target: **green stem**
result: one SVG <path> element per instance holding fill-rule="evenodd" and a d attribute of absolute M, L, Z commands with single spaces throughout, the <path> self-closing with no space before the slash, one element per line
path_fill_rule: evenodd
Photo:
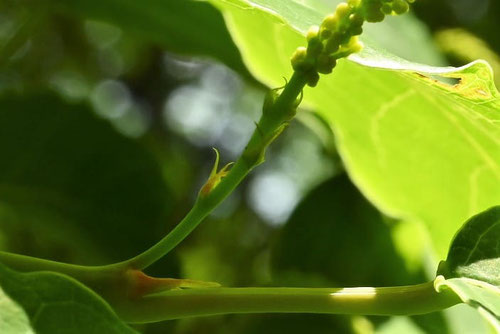
<path fill-rule="evenodd" d="M 181 222 L 167 235 L 156 244 L 141 254 L 125 262 L 130 267 L 136 269 L 144 269 L 158 260 L 174 248 L 192 232 L 204 218 L 214 210 L 222 201 L 226 199 L 252 169 L 262 162 L 262 158 L 267 147 L 273 139 L 278 129 L 290 120 L 290 111 L 306 83 L 304 76 L 295 71 L 292 77 L 274 104 L 272 110 L 263 114 L 246 148 L 229 172 L 213 190 L 206 196 L 199 196 L 194 206 Z"/>
<path fill-rule="evenodd" d="M 28 256 L 0 251 L 0 262 L 12 269 L 23 272 L 38 271 L 52 271 L 64 274 L 72 277 L 87 285 L 93 286 L 94 282 L 98 281 L 104 277 L 120 277 L 128 268 L 122 264 L 115 264 L 99 266 L 89 266 L 77 265 L 42 259 Z"/>
<path fill-rule="evenodd" d="M 86 284 L 96 281 L 97 277 L 116 277 L 130 269 L 144 269 L 168 253 L 190 234 L 202 220 L 216 208 L 223 200 L 229 196 L 232 192 L 252 169 L 262 162 L 261 158 L 273 138 L 274 134 L 283 124 L 288 122 L 290 118 L 290 111 L 300 93 L 305 85 L 305 79 L 302 74 L 294 73 L 291 79 L 275 102 L 272 109 L 268 112 L 263 114 L 245 150 L 229 172 L 213 190 L 206 196 L 199 196 L 193 207 L 179 224 L 166 236 L 146 251 L 131 259 L 118 263 L 102 266 L 82 266 L 47 260 L 4 252 L 0 252 L 0 261 L 15 270 L 28 271 L 48 270 L 66 274 Z"/>
<path fill-rule="evenodd" d="M 199 316 L 246 313 L 312 313 L 366 315 L 409 315 L 429 313 L 450 307 L 461 302 L 452 291 L 435 292 L 434 281 L 422 284 L 409 286 L 371 288 L 213 288 L 207 289 L 173 290 L 135 300 L 128 305 L 121 305 L 116 308 L 120 316 L 128 322 L 153 322 L 171 319 Z"/>

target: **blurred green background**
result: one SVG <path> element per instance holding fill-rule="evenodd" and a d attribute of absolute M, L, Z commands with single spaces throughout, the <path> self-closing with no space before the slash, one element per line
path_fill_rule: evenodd
<path fill-rule="evenodd" d="M 52 0 L 1 0 L 0 5 L 0 249 L 60 261 L 92 265 L 122 260 L 137 254 L 164 236 L 189 210 L 214 161 L 213 146 L 219 149 L 224 163 L 237 159 L 258 120 L 265 89 L 249 75 L 224 25 L 223 17 L 207 3 L 182 0 L 153 0 L 143 4 L 132 0 Z M 226 286 L 380 286 L 420 283 L 435 275 L 419 244 L 418 227 L 404 226 L 378 212 L 350 182 L 335 149 L 334 138 L 319 119 L 305 112 L 270 149 L 266 160 L 185 242 L 147 271 L 150 275 L 216 281 Z M 144 333 L 445 333 L 480 333 L 480 320 L 462 307 L 453 311 L 409 318 L 353 317 L 314 315 L 235 315 L 173 321 L 136 327 Z M 478 58 L 486 59 L 498 74 L 500 70 L 500 0 L 419 0 L 414 7 L 414 14 L 426 25 L 450 65 L 461 65 Z M 400 244 L 401 234 L 415 233 L 415 245 Z"/>

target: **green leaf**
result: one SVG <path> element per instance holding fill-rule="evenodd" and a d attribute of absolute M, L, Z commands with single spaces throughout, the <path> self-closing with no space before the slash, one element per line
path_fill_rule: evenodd
<path fill-rule="evenodd" d="M 436 281 L 436 287 L 438 291 L 444 288 L 449 288 L 455 292 L 463 302 L 477 309 L 490 323 L 495 330 L 500 333 L 500 212 L 500 206 L 496 206 L 470 218 L 458 232 L 452 241 L 446 261 L 440 264 Z"/>
<path fill-rule="evenodd" d="M 11 318 L 10 322 L 23 321 L 27 314 L 33 327 L 38 334 L 66 334 L 70 333 L 77 334 L 100 334 L 104 333 L 115 334 L 129 334 L 138 333 L 122 322 L 105 301 L 89 289 L 73 279 L 57 273 L 47 272 L 17 273 L 0 264 L 0 285 L 8 296 L 22 307 L 26 313 L 18 313 Z M 31 333 L 28 331 L 23 332 L 17 331 L 13 332 L 3 331 L 1 333 Z M 2 307 L 2 314 L 6 311 Z"/>
<path fill-rule="evenodd" d="M 93 255 L 102 256 L 96 260 L 102 262 L 126 259 L 145 249 L 162 236 L 158 231 L 165 228 L 169 206 L 169 193 L 163 181 L 161 171 L 154 157 L 134 140 L 124 137 L 114 130 L 110 124 L 94 115 L 87 105 L 67 103 L 51 94 L 0 97 L 0 226 L 8 237 L 7 244 L 9 250 L 58 260 L 97 264 Z M 44 247 L 37 248 L 36 243 L 20 244 L 16 236 L 24 236 L 24 240 L 30 234 Z"/>
<path fill-rule="evenodd" d="M 438 276 L 435 282 L 436 289 L 439 291 L 448 288 L 455 292 L 463 302 L 478 310 L 481 315 L 487 320 L 491 327 L 493 333 L 500 333 L 500 288 L 482 281 L 466 278 L 458 278 L 444 279 L 443 276 Z"/>
<path fill-rule="evenodd" d="M 367 46 L 363 52 L 340 62 L 332 75 L 322 77 L 318 86 L 304 91 L 304 102 L 324 118 L 336 135 L 338 148 L 351 178 L 369 200 L 386 214 L 408 221 L 424 223 L 428 228 L 438 256 L 444 257 L 450 241 L 460 222 L 474 214 L 500 202 L 500 95 L 494 86 L 491 68 L 484 62 L 478 61 L 460 68 L 426 66 L 404 60 L 379 48 L 365 39 Z M 244 61 L 254 76 L 271 88 L 282 85 L 284 75 L 291 75 L 289 59 L 295 48 L 305 44 L 304 29 L 311 23 L 319 24 L 325 11 L 315 2 L 307 1 L 307 6 L 291 0 L 211 0 L 223 13 L 230 31 L 243 56 Z M 400 47 L 413 51 L 421 47 L 409 40 L 400 42 Z M 391 32 L 378 38 L 392 39 Z M 455 78 L 456 85 L 449 84 L 449 78 Z"/>
<path fill-rule="evenodd" d="M 441 264 L 438 273 L 448 278 L 453 277 L 466 277 L 486 282 L 500 287 L 500 205 L 489 209 L 469 219 L 458 232 L 451 244 L 446 262 Z"/>
<path fill-rule="evenodd" d="M 225 27 L 221 15 L 209 5 L 200 1 L 180 0 L 151 0 L 146 4 L 131 0 L 58 0 L 51 3 L 55 8 L 78 16 L 85 19 L 100 20 L 116 25 L 125 31 L 132 33 L 144 40 L 157 43 L 171 51 L 191 55 L 208 55 L 222 61 L 234 69 L 247 74 L 245 67 L 242 63 L 240 54 L 231 39 Z"/>
<path fill-rule="evenodd" d="M 30 324 L 28 316 L 20 306 L 8 296 L 5 293 L 0 287 L 0 333 L 13 334 L 21 333 L 26 334 L 35 334 Z"/>

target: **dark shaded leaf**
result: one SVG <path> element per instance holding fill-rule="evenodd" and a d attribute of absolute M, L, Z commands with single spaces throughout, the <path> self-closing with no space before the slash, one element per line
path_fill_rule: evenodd
<path fill-rule="evenodd" d="M 9 297 L 16 302 L 25 310 L 36 333 L 41 334 L 130 334 L 137 333 L 122 322 L 105 301 L 89 289 L 73 279 L 57 273 L 47 272 L 17 273 L 0 264 L 0 285 Z"/>
<path fill-rule="evenodd" d="M 452 241 L 446 262 L 441 264 L 438 273 L 448 278 L 455 277 L 466 277 L 487 282 L 500 287 L 500 206 L 495 206 L 469 219 L 458 232 Z"/>
<path fill-rule="evenodd" d="M 69 104 L 50 94 L 41 94 L 28 96 L 6 97 L 0 100 L 0 207 L 8 208 L 10 215 L 0 220 L 4 228 L 24 232 L 30 229 L 34 231 L 33 239 L 38 240 L 46 235 L 51 238 L 61 240 L 73 248 L 87 246 L 97 252 L 104 251 L 108 260 L 118 260 L 135 255 L 156 241 L 166 229 L 166 216 L 168 211 L 169 195 L 163 182 L 160 169 L 153 157 L 137 143 L 119 134 L 105 121 L 97 118 L 86 105 Z M 11 239 L 10 249 L 17 251 L 25 249 L 16 244 L 16 239 Z M 26 250 L 27 253 L 37 251 L 35 240 Z M 62 253 L 60 259 L 67 260 Z"/>
<path fill-rule="evenodd" d="M 246 68 L 243 64 L 239 52 L 228 33 L 221 14 L 210 5 L 201 1 L 179 0 L 154 0 L 143 3 L 132 0 L 107 0 L 103 1 L 91 0 L 58 0 L 52 3 L 57 7 L 86 19 L 100 20 L 114 24 L 126 31 L 131 32 L 149 41 L 157 43 L 173 52 L 191 55 L 201 55 L 215 57 L 234 69 L 247 74 Z"/>

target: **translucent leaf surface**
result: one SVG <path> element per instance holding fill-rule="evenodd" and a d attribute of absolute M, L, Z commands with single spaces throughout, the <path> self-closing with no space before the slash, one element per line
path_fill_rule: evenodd
<path fill-rule="evenodd" d="M 500 289 L 493 285 L 477 280 L 466 278 L 454 278 L 445 280 L 440 275 L 436 281 L 436 287 L 439 291 L 448 288 L 454 291 L 460 298 L 463 302 L 477 309 L 482 316 L 487 320 L 491 327 L 493 333 L 500 333 Z"/>
<path fill-rule="evenodd" d="M 129 334 L 138 333 L 122 323 L 109 306 L 96 294 L 78 282 L 68 277 L 55 273 L 45 272 L 19 273 L 11 270 L 0 264 L 0 285 L 8 296 L 22 307 L 26 313 L 17 313 L 12 321 L 22 321 L 27 314 L 35 331 L 40 334 L 100 334 L 104 333 L 115 334 Z M 2 331 L 2 333 L 16 334 L 29 332 L 14 332 Z M 3 307 L 1 313 L 5 312 Z"/>
<path fill-rule="evenodd" d="M 500 98 L 493 82 L 491 69 L 485 62 L 477 61 L 461 68 L 427 66 L 401 59 L 381 49 L 373 37 L 366 40 L 367 46 L 363 52 L 339 63 L 332 75 L 322 77 L 318 87 L 305 90 L 305 102 L 326 120 L 336 135 L 339 150 L 353 181 L 376 206 L 387 214 L 407 220 L 425 223 L 430 232 L 438 255 L 444 257 L 449 242 L 462 221 L 474 214 L 500 202 Z M 271 87 L 282 86 L 283 76 L 291 74 L 289 58 L 297 46 L 304 45 L 304 30 L 311 23 L 319 24 L 324 13 L 324 2 L 303 2 L 284 0 L 249 1 L 241 0 L 211 0 L 221 11 L 248 67 L 255 77 Z M 401 38 L 400 47 L 416 54 L 422 48 L 409 35 L 407 40 Z M 390 39 L 390 31 L 383 38 Z"/>

